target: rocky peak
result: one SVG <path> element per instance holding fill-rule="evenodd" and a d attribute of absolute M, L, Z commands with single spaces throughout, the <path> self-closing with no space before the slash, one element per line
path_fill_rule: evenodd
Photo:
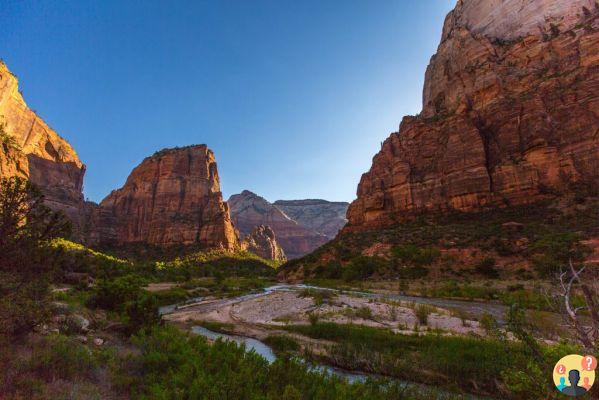
<path fill-rule="evenodd" d="M 123 187 L 114 191 L 102 201 L 96 215 L 96 242 L 114 242 L 121 244 L 141 242 L 159 246 L 182 245 L 197 245 L 231 249 L 237 245 L 237 238 L 231 222 L 228 207 L 222 198 L 216 162 L 213 152 L 205 145 L 195 145 L 182 148 L 164 149 L 147 158 L 132 171 Z"/>
<path fill-rule="evenodd" d="M 11 73 L 6 64 L 0 61 L 0 128 L 0 177 L 20 176 L 27 178 L 44 193 L 47 205 L 56 210 L 63 211 L 73 221 L 76 233 L 80 233 L 83 223 L 83 211 L 84 203 L 82 190 L 85 167 L 70 144 L 45 123 L 37 114 L 28 107 L 19 89 L 17 77 Z"/>
<path fill-rule="evenodd" d="M 265 199 L 250 191 L 245 190 L 239 194 L 231 196 L 228 201 L 231 211 L 231 216 L 235 226 L 239 231 L 241 236 L 244 237 L 248 235 L 259 225 L 266 225 L 270 227 L 276 235 L 278 241 L 288 258 L 295 258 L 307 253 L 315 249 L 328 241 L 327 237 L 321 234 L 306 228 L 302 226 L 292 219 L 281 210 Z"/>
<path fill-rule="evenodd" d="M 449 210 L 476 211 L 485 208 L 525 204 L 599 186 L 599 118 L 599 7 L 595 0 L 461 0 L 446 19 L 442 40 L 426 71 L 421 116 L 403 118 L 399 132 L 391 134 L 373 160 L 371 169 L 362 176 L 355 199 L 348 211 L 348 230 L 369 229 L 398 222 L 424 210 L 445 212 Z"/>
<path fill-rule="evenodd" d="M 349 203 L 345 202 L 332 202 L 320 199 L 306 199 L 304 200 L 278 200 L 274 202 L 274 205 L 299 224 L 307 228 L 324 235 L 329 239 L 333 239 L 341 228 L 347 223 L 346 214 Z"/>
<path fill-rule="evenodd" d="M 262 225 L 257 225 L 250 234 L 245 237 L 241 243 L 242 248 L 260 256 L 261 258 L 270 259 L 278 261 L 285 261 L 286 257 L 284 251 L 277 242 L 274 231 L 268 226 Z"/>

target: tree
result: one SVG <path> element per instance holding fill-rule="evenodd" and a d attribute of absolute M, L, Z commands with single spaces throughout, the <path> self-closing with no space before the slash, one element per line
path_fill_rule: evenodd
<path fill-rule="evenodd" d="M 29 182 L 21 178 L 14 177 L 0 179 L 0 334 L 17 335 L 32 330 L 46 315 L 45 299 L 48 293 L 48 287 L 54 264 L 53 250 L 46 245 L 51 239 L 70 234 L 70 224 L 62 213 L 54 212 L 43 204 L 43 194 Z"/>

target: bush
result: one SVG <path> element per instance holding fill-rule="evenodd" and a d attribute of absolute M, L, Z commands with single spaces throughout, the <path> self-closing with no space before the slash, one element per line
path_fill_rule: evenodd
<path fill-rule="evenodd" d="M 345 267 L 342 275 L 344 280 L 351 281 L 369 278 L 374 274 L 381 271 L 388 266 L 388 262 L 383 258 L 375 256 L 371 257 L 367 256 L 359 256 L 355 258 Z"/>
<path fill-rule="evenodd" d="M 419 324 L 423 325 L 427 325 L 428 323 L 428 315 L 435 311 L 435 308 L 431 306 L 424 304 L 419 304 L 414 307 L 414 312 L 418 320 Z"/>
<path fill-rule="evenodd" d="M 433 248 L 419 248 L 412 244 L 406 244 L 408 245 L 397 246 L 392 249 L 392 256 L 399 261 L 417 266 L 424 266 L 432 264 L 436 259 L 440 257 L 440 250 Z"/>
<path fill-rule="evenodd" d="M 137 300 L 141 295 L 142 291 L 143 279 L 136 275 L 127 275 L 109 280 L 101 280 L 97 285 L 92 296 L 88 302 L 88 306 L 93 307 L 97 307 L 109 310 L 118 311 L 123 311 L 126 303 Z"/>
<path fill-rule="evenodd" d="M 500 276 L 496 268 L 496 263 L 495 259 L 490 257 L 486 257 L 478 263 L 475 267 L 476 272 L 488 278 L 496 279 Z"/>
<path fill-rule="evenodd" d="M 70 233 L 70 224 L 62 214 L 54 212 L 44 205 L 42 193 L 28 182 L 20 178 L 0 179 L 0 322 L 0 334 L 15 335 L 23 334 L 31 330 L 49 315 L 45 307 L 45 301 L 48 295 L 48 284 L 52 279 L 56 264 L 56 253 L 46 244 L 53 238 Z"/>
<path fill-rule="evenodd" d="M 158 302 L 155 296 L 149 293 L 140 293 L 137 298 L 125 304 L 125 320 L 129 333 L 134 333 L 143 328 L 149 328 L 160 323 L 162 321 L 158 311 Z"/>
<path fill-rule="evenodd" d="M 268 336 L 264 341 L 264 343 L 271 347 L 276 353 L 285 354 L 294 353 L 300 351 L 300 346 L 298 342 L 290 337 L 286 336 L 276 335 L 278 336 Z"/>

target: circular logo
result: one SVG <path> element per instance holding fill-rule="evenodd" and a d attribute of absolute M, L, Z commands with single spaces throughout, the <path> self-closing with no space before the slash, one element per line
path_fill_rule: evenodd
<path fill-rule="evenodd" d="M 595 370 L 597 367 L 597 359 L 591 355 L 584 356 L 572 354 L 564 357 L 557 362 L 553 371 L 553 380 L 558 390 L 567 395 L 574 397 L 584 395 L 590 390 L 594 383 L 595 379 Z"/>

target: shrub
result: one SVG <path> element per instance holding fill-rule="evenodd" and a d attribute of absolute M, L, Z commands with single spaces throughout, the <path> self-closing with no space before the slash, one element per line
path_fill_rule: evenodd
<path fill-rule="evenodd" d="M 494 258 L 490 257 L 486 257 L 478 263 L 475 267 L 476 272 L 488 278 L 492 278 L 494 279 L 499 277 L 499 274 L 496 268 L 496 262 Z"/>
<path fill-rule="evenodd" d="M 428 315 L 435 311 L 435 308 L 425 304 L 419 304 L 414 307 L 414 312 L 418 320 L 419 324 L 423 325 L 427 325 L 428 321 Z"/>
<path fill-rule="evenodd" d="M 366 319 L 371 319 L 373 318 L 373 314 L 371 309 L 370 308 L 366 306 L 362 306 L 355 311 L 355 316 L 359 318 Z"/>
<path fill-rule="evenodd" d="M 479 321 L 481 326 L 485 331 L 487 334 L 491 334 L 495 333 L 498 327 L 497 321 L 496 320 L 492 315 L 487 312 L 484 312 Z"/>
<path fill-rule="evenodd" d="M 292 338 L 287 336 L 278 335 L 276 336 L 268 336 L 264 341 L 264 343 L 271 347 L 275 352 L 283 354 L 287 354 L 297 352 L 300 350 L 300 346 L 298 342 Z"/>
<path fill-rule="evenodd" d="M 125 320 L 129 333 L 134 333 L 143 328 L 149 328 L 160 323 L 161 319 L 158 310 L 158 302 L 155 296 L 150 293 L 140 293 L 137 298 L 125 304 Z"/>
<path fill-rule="evenodd" d="M 88 302 L 88 306 L 103 308 L 109 310 L 122 311 L 126 303 L 134 301 L 141 296 L 143 281 L 138 275 L 128 275 L 108 280 L 101 280 L 97 285 L 92 296 Z"/>
<path fill-rule="evenodd" d="M 44 301 L 48 295 L 48 286 L 56 267 L 56 254 L 46 244 L 53 238 L 70 233 L 70 225 L 62 214 L 54 212 L 44 205 L 42 193 L 28 182 L 20 178 L 0 179 L 0 322 L 0 334 L 19 335 L 29 331 L 48 316 Z"/>
<path fill-rule="evenodd" d="M 375 256 L 371 257 L 367 256 L 358 256 L 352 260 L 344 269 L 343 274 L 343 280 L 350 281 L 364 279 L 368 278 L 377 272 L 381 271 L 388 266 L 388 262 L 383 258 Z"/>
<path fill-rule="evenodd" d="M 392 249 L 392 256 L 397 260 L 417 266 L 423 266 L 432 264 L 436 259 L 440 257 L 440 250 L 433 248 L 419 248 L 412 244 L 406 244 L 408 245 L 397 246 Z"/>

